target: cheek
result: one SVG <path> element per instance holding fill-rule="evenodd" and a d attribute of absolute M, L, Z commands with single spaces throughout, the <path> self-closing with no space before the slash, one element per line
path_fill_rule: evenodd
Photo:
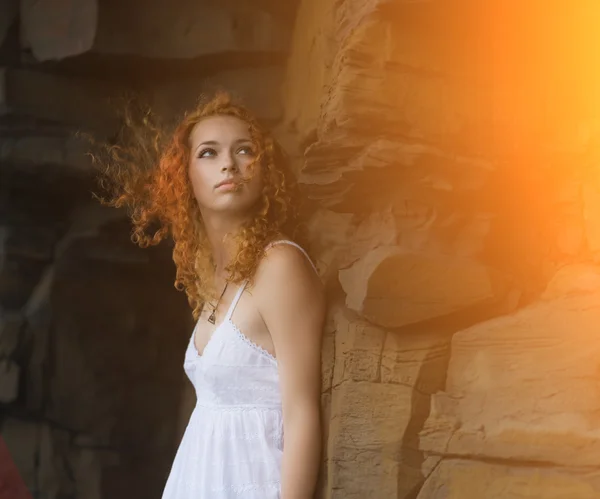
<path fill-rule="evenodd" d="M 188 175 L 194 193 L 197 198 L 202 198 L 206 197 L 210 183 L 210 179 L 207 178 L 205 173 L 197 164 L 192 163 L 189 168 Z"/>

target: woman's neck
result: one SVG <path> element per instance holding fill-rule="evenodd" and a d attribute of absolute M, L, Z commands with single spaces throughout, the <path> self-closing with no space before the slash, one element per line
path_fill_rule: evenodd
<path fill-rule="evenodd" d="M 207 236 L 211 247 L 213 260 L 215 267 L 215 278 L 220 279 L 225 278 L 225 269 L 233 257 L 235 250 L 235 235 L 239 233 L 245 220 L 219 216 L 211 216 L 207 214 L 203 214 L 203 220 Z"/>

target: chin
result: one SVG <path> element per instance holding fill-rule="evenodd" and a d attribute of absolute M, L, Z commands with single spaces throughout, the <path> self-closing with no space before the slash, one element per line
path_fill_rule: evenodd
<path fill-rule="evenodd" d="M 214 207 L 214 211 L 222 213 L 229 213 L 238 215 L 241 214 L 249 214 L 253 212 L 258 202 L 258 199 L 251 199 L 232 196 L 228 196 L 228 199 L 221 199 Z"/>

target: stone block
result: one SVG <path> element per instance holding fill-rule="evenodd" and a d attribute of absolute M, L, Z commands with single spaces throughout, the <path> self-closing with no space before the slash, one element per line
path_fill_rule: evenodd
<path fill-rule="evenodd" d="M 381 355 L 386 335 L 385 331 L 368 323 L 349 319 L 342 309 L 338 309 L 334 316 L 336 328 L 335 341 L 335 364 L 333 378 L 333 386 L 337 386 L 341 383 L 348 380 L 377 382 L 380 378 L 380 369 Z"/>
<path fill-rule="evenodd" d="M 283 98 L 285 111 L 284 122 L 286 127 L 297 135 L 298 142 L 302 144 L 315 139 L 322 103 L 328 93 L 326 89 L 331 77 L 332 63 L 337 47 L 335 33 L 336 22 L 335 15 L 336 9 L 335 2 L 328 0 L 302 0 L 298 9 L 283 88 Z"/>
<path fill-rule="evenodd" d="M 16 363 L 6 359 L 0 361 L 0 403 L 8 404 L 16 400 L 18 393 L 19 386 L 20 368 Z"/>
<path fill-rule="evenodd" d="M 6 137 L 0 139 L 0 160 L 7 162 L 33 175 L 40 173 L 48 175 L 48 170 L 50 166 L 57 176 L 62 175 L 92 174 L 92 162 L 89 155 L 90 143 L 74 134 L 62 134 L 58 135 L 22 135 L 18 138 Z"/>
<path fill-rule="evenodd" d="M 347 127 L 362 129 L 368 134 L 379 133 L 394 134 L 433 139 L 446 138 L 456 133 L 465 122 L 470 112 L 482 113 L 472 93 L 472 82 L 460 74 L 460 49 L 456 43 L 458 38 L 452 31 L 456 26 L 437 5 L 417 3 L 397 16 L 387 15 L 381 7 L 391 2 L 376 1 L 364 8 L 349 6 L 336 12 L 336 30 L 331 34 L 338 43 L 337 53 L 333 59 L 330 71 L 329 91 L 322 103 L 319 131 L 323 138 L 330 132 L 334 134 L 339 123 Z M 435 38 L 427 36 L 433 29 L 438 34 Z M 465 99 L 469 95 L 473 103 Z"/>
<path fill-rule="evenodd" d="M 5 86 L 6 104 L 14 115 L 33 117 L 73 126 L 78 129 L 90 130 L 107 135 L 115 132 L 118 126 L 117 109 L 117 102 L 126 89 L 119 85 L 82 78 L 70 77 L 27 69 L 5 69 Z"/>
<path fill-rule="evenodd" d="M 313 214 L 309 224 L 309 230 L 311 234 L 311 240 L 321 268 L 323 280 L 337 279 L 337 271 L 348 267 L 372 250 L 381 245 L 393 245 L 398 239 L 397 222 L 391 210 L 381 211 L 373 213 L 359 221 L 356 217 L 348 213 L 338 213 L 330 210 L 320 209 Z"/>
<path fill-rule="evenodd" d="M 104 54 L 134 55 L 153 58 L 184 59 L 220 54 L 222 59 L 232 53 L 283 53 L 287 51 L 289 40 L 289 28 L 270 13 L 259 8 L 255 4 L 241 1 L 215 2 L 184 0 L 178 3 L 176 8 L 167 5 L 161 0 L 139 0 L 124 2 L 99 2 L 99 21 L 94 46 L 94 52 Z"/>
<path fill-rule="evenodd" d="M 328 489 L 337 491 L 335 497 L 356 498 L 370 497 L 373 492 L 372 488 L 376 484 L 381 497 L 398 498 L 397 489 L 401 466 L 400 459 L 403 437 L 410 419 L 410 411 L 412 395 L 411 389 L 405 386 L 348 380 L 333 390 L 332 397 L 328 449 L 329 463 L 328 468 L 329 472 Z"/>
<path fill-rule="evenodd" d="M 442 387 L 445 376 L 451 335 L 443 333 L 400 334 L 383 330 L 356 318 L 349 311 L 335 310 L 336 340 L 334 381 L 331 393 L 327 456 L 328 481 L 326 485 L 328 497 L 344 498 L 387 497 L 400 499 L 411 497 L 411 492 L 423 482 L 423 470 L 432 466 L 432 459 L 424 456 L 418 449 L 418 432 L 426 418 L 430 394 Z"/>
<path fill-rule="evenodd" d="M 20 313 L 0 311 L 0 359 L 9 357 L 13 354 L 19 343 L 20 334 L 23 324 L 23 318 Z"/>
<path fill-rule="evenodd" d="M 8 31 L 11 26 L 15 21 L 17 17 L 19 4 L 19 0 L 0 0 L 0 46 L 2 45 L 6 37 Z"/>
<path fill-rule="evenodd" d="M 396 384 L 413 387 L 415 391 L 421 394 L 430 395 L 435 393 L 443 388 L 450 351 L 451 333 L 431 331 L 418 331 L 420 332 L 406 333 L 388 332 L 384 344 L 381 357 L 380 378 L 382 383 Z"/>
<path fill-rule="evenodd" d="M 272 122 L 280 119 L 282 113 L 280 91 L 283 75 L 283 69 L 279 66 L 268 66 L 228 70 L 215 73 L 208 77 L 198 78 L 182 78 L 168 82 L 154 84 L 146 90 L 150 95 L 150 101 L 154 112 L 163 119 L 170 121 L 180 118 L 184 112 L 194 108 L 201 94 L 205 92 L 210 93 L 217 89 L 227 90 L 238 98 L 256 114 L 258 118 Z"/>
<path fill-rule="evenodd" d="M 332 386 L 335 362 L 335 339 L 336 335 L 334 317 L 330 310 L 327 316 L 326 322 L 323 333 L 321 353 L 322 367 L 322 393 L 330 393 Z"/>
<path fill-rule="evenodd" d="M 52 313 L 51 292 L 54 281 L 54 267 L 48 267 L 33 290 L 23 310 L 26 320 L 25 335 L 31 339 L 31 350 L 29 354 L 26 377 L 28 381 L 25 385 L 25 404 L 28 410 L 35 412 L 41 411 L 47 396 L 47 371 L 45 367 L 48 361 L 48 357 L 51 351 L 49 344 Z"/>
<path fill-rule="evenodd" d="M 40 426 L 40 439 L 38 456 L 37 479 L 39 488 L 48 497 L 59 497 L 68 493 L 72 493 L 74 488 L 71 479 L 68 475 L 69 470 L 65 469 L 65 459 L 69 451 L 69 435 L 65 430 L 53 429 L 46 425 Z"/>
<path fill-rule="evenodd" d="M 31 499 L 31 495 L 19 471 L 14 463 L 10 452 L 2 438 L 0 438 L 0 483 L 2 486 L 2 493 L 6 498 L 15 499 Z"/>
<path fill-rule="evenodd" d="M 12 149 L 6 160 L 13 161 L 17 163 L 31 163 L 45 165 L 61 165 L 64 161 L 64 139 L 60 137 L 29 136 L 20 138 L 14 141 Z"/>
<path fill-rule="evenodd" d="M 428 478 L 416 499 L 577 499 L 594 499 L 600 496 L 600 473 L 594 470 L 583 470 L 530 465 L 526 466 L 486 463 L 473 460 L 448 459 L 443 461 Z"/>
<path fill-rule="evenodd" d="M 466 156 L 458 156 L 439 147 L 422 141 L 374 137 L 351 128 L 336 127 L 335 134 L 306 148 L 301 180 L 309 190 L 311 196 L 325 206 L 340 212 L 359 213 L 388 210 L 391 205 L 399 218 L 397 222 L 400 233 L 404 234 L 402 225 L 408 225 L 409 231 L 428 229 L 435 223 L 440 224 L 439 213 L 441 209 L 460 211 L 476 212 L 479 206 L 473 196 L 486 187 L 494 166 L 488 161 Z M 405 221 L 399 216 L 403 211 L 408 212 Z"/>
<path fill-rule="evenodd" d="M 1 431 L 1 436 L 22 479 L 27 487 L 31 491 L 36 491 L 36 486 L 37 460 L 40 444 L 41 430 L 40 423 L 24 421 L 12 418 L 8 418 L 4 420 Z"/>
<path fill-rule="evenodd" d="M 340 282 L 347 296 L 346 301 L 347 306 L 372 322 L 385 327 L 399 327 L 441 317 L 472 307 L 492 302 L 502 295 L 503 289 L 501 280 L 492 269 L 472 259 L 440 254 L 433 254 L 410 252 L 395 246 L 382 246 L 372 251 L 349 268 L 339 272 Z"/>
<path fill-rule="evenodd" d="M 91 499 L 103 499 L 103 490 L 102 486 L 103 480 L 103 465 L 102 454 L 108 454 L 110 451 L 81 448 L 76 451 L 71 453 L 70 460 L 70 466 L 73 471 L 76 491 L 75 497 L 83 497 Z M 113 461 L 112 466 L 118 466 L 120 463 L 113 457 Z M 116 452 L 112 452 L 113 456 Z"/>
<path fill-rule="evenodd" d="M 71 246 L 78 239 L 96 238 L 100 236 L 100 232 L 103 226 L 115 223 L 119 220 L 125 220 L 127 216 L 125 209 L 118 209 L 104 206 L 94 200 L 93 202 L 78 205 L 71 213 L 70 220 L 71 224 L 67 233 L 63 239 L 57 244 L 56 251 L 56 259 L 60 258 Z"/>
<path fill-rule="evenodd" d="M 5 254 L 9 257 L 13 256 L 48 262 L 52 259 L 54 246 L 57 238 L 57 231 L 52 228 L 37 226 L 39 227 L 32 226 L 26 227 L 18 226 L 11 228 L 5 244 Z"/>
<path fill-rule="evenodd" d="M 84 238 L 73 241 L 70 247 L 65 249 L 74 257 L 83 258 L 91 261 L 106 262 L 134 265 L 139 264 L 147 264 L 150 260 L 150 256 L 148 252 L 134 245 L 129 241 L 118 242 L 100 239 L 82 239 Z"/>
<path fill-rule="evenodd" d="M 600 452 L 600 433 L 598 429 L 598 414 L 600 410 L 600 393 L 597 389 L 599 368 L 600 345 L 598 341 L 600 318 L 600 268 L 577 265 L 564 267 L 552 282 L 541 300 L 513 314 L 488 321 L 454 334 L 445 390 L 432 396 L 430 414 L 421 432 L 420 445 L 422 449 L 433 454 L 484 459 L 510 460 L 558 466 L 594 467 Z"/>
<path fill-rule="evenodd" d="M 40 278 L 46 263 L 21 257 L 7 257 L 0 264 L 0 307 L 9 310 L 16 310 L 23 306 L 27 301 L 32 291 Z"/>
<path fill-rule="evenodd" d="M 62 0 L 20 0 L 21 42 L 22 47 L 29 48 L 38 61 L 57 60 L 81 54 L 91 49 L 96 33 L 98 14 L 97 0 L 79 0 L 75 2 L 66 2 Z"/>
<path fill-rule="evenodd" d="M 80 434 L 72 435 L 65 430 L 43 426 L 41 432 L 39 456 L 38 479 L 39 489 L 45 493 L 45 497 L 63 497 L 67 496 L 97 499 L 102 498 L 102 480 L 104 468 L 121 464 L 117 457 L 121 449 L 117 451 L 112 449 L 105 443 L 89 441 L 82 445 L 86 439 L 85 435 Z"/>
<path fill-rule="evenodd" d="M 51 304 L 51 291 L 54 284 L 55 268 L 53 265 L 45 268 L 41 277 L 30 295 L 26 305 L 23 310 L 24 314 L 29 325 L 35 327 L 39 326 L 46 327 L 50 326 Z"/>

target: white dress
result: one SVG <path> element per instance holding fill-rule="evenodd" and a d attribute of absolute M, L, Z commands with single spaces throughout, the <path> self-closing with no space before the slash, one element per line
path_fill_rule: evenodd
<path fill-rule="evenodd" d="M 197 401 L 177 453 L 163 493 L 162 499 L 278 499 L 280 495 L 281 460 L 283 451 L 283 423 L 277 364 L 276 358 L 247 338 L 232 321 L 232 314 L 246 286 L 244 281 L 237 292 L 223 321 L 216 327 L 201 356 L 196 350 L 194 339 L 197 323 L 185 354 L 184 368 L 196 391 Z M 270 245 L 284 243 L 296 246 L 309 258 L 301 247 L 291 241 L 281 240 Z"/>

